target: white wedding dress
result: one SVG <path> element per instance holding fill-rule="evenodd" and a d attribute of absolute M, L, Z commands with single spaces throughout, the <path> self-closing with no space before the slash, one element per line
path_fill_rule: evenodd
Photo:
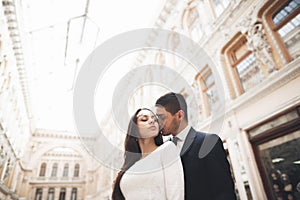
<path fill-rule="evenodd" d="M 167 141 L 146 157 L 138 161 L 130 168 L 126 171 L 122 178 L 120 182 L 120 187 L 123 194 L 126 200 L 184 200 L 184 178 L 182 165 L 180 157 L 177 149 L 175 145 L 171 142 Z"/>

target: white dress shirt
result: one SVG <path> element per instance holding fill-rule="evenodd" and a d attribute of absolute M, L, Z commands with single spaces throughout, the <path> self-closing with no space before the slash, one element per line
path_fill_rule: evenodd
<path fill-rule="evenodd" d="M 179 153 L 179 155 L 181 151 L 185 140 L 189 131 L 190 131 L 191 127 L 190 125 L 187 125 L 181 132 L 176 135 L 177 139 L 178 137 L 177 146 L 176 144 Z"/>

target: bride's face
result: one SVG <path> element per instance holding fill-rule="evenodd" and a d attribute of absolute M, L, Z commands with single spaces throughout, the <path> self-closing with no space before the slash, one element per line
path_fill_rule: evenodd
<path fill-rule="evenodd" d="M 159 129 L 157 128 L 159 127 L 158 122 L 157 116 L 152 112 L 149 110 L 141 110 L 137 115 L 137 126 L 140 134 L 140 138 L 149 138 L 157 136 L 158 134 Z"/>

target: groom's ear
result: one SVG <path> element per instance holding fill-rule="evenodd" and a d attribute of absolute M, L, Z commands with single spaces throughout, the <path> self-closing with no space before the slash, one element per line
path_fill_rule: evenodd
<path fill-rule="evenodd" d="M 180 118 L 182 120 L 184 117 L 184 111 L 182 110 L 180 110 L 176 113 L 178 113 L 179 120 Z"/>

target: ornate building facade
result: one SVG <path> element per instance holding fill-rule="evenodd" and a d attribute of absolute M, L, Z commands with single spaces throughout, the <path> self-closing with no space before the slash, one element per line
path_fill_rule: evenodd
<path fill-rule="evenodd" d="M 203 61 L 202 66 L 196 66 L 194 71 L 189 69 L 194 67 L 182 60 L 178 59 L 178 55 L 162 51 L 145 56 L 141 54 L 135 65 L 137 66 L 152 62 L 160 65 L 167 66 L 178 72 L 180 76 L 174 77 L 170 85 L 178 83 L 183 76 L 194 90 L 190 93 L 187 88 L 183 86 L 178 89 L 187 99 L 192 107 L 196 95 L 198 106 L 193 106 L 191 119 L 195 118 L 195 109 L 197 121 L 194 125 L 201 130 L 213 131 L 213 126 L 220 124 L 222 127 L 217 130 L 227 149 L 236 186 L 237 195 L 241 199 L 299 199 L 299 193 L 300 172 L 299 163 L 299 151 L 300 137 L 299 133 L 300 77 L 299 41 L 300 27 L 300 2 L 295 0 L 275 1 L 243 1 L 235 0 L 173 1 L 169 0 L 166 5 L 155 25 L 159 28 L 174 30 L 189 37 L 201 47 L 213 59 L 213 64 Z M 183 41 L 171 37 L 168 49 L 176 49 Z M 225 105 L 225 110 L 220 109 L 220 105 Z M 159 36 L 155 37 L 155 32 L 153 40 L 159 40 Z M 140 94 L 146 92 L 141 89 Z"/>
<path fill-rule="evenodd" d="M 19 181 L 19 174 L 22 174 L 22 167 L 19 160 L 24 156 L 25 149 L 28 143 L 31 131 L 30 120 L 31 116 L 27 83 L 26 71 L 24 66 L 23 53 L 21 42 L 20 33 L 18 26 L 18 22 L 16 14 L 16 6 L 10 1 L 3 1 L 0 7 L 0 143 L 1 147 L 0 152 L 0 199 L 18 199 L 17 188 Z"/>
<path fill-rule="evenodd" d="M 84 147 L 81 140 L 93 140 L 93 138 L 81 138 L 76 134 L 69 132 L 42 130 L 36 130 L 32 135 L 31 139 L 26 151 L 26 155 L 22 158 L 23 172 L 19 179 L 19 183 L 17 187 L 18 195 L 26 199 L 95 199 L 107 199 L 109 195 L 106 192 L 108 188 L 110 191 L 110 186 L 105 183 L 108 173 L 90 153 Z"/>
<path fill-rule="evenodd" d="M 112 172 L 103 166 L 87 151 L 81 140 L 90 141 L 94 138 L 83 138 L 72 132 L 36 129 L 32 122 L 33 116 L 30 105 L 30 99 L 28 88 L 27 70 L 24 60 L 22 36 L 22 6 L 20 1 L 4 0 L 0 7 L 0 146 L 0 200 L 34 199 L 38 200 L 51 199 L 89 199 L 93 200 L 104 199 L 109 199 L 111 188 Z"/>

